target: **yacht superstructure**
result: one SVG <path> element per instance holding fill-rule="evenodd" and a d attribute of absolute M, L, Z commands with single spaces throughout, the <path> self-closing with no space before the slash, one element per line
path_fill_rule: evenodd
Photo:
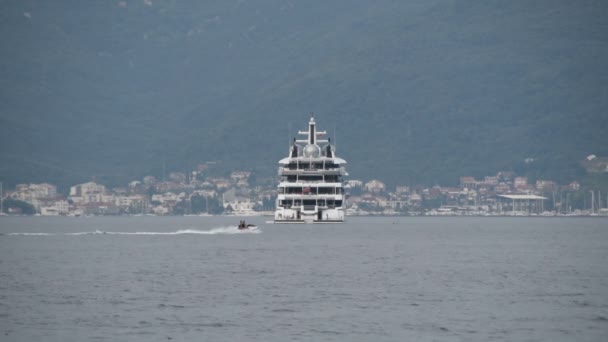
<path fill-rule="evenodd" d="M 331 144 L 330 139 L 318 139 L 328 133 L 324 131 L 317 131 L 314 117 L 310 118 L 308 131 L 299 131 L 298 134 L 306 136 L 306 139 L 294 139 L 289 149 L 289 157 L 279 160 L 279 170 L 280 182 L 278 186 L 278 194 L 274 219 L 278 223 L 339 223 L 344 222 L 345 214 L 345 195 L 343 185 L 343 177 L 348 175 L 345 169 L 346 161 L 335 156 L 335 146 Z"/>

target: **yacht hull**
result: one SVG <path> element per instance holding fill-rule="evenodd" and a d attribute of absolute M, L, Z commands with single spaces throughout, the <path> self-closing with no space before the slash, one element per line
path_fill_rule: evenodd
<path fill-rule="evenodd" d="M 308 211 L 297 209 L 286 209 L 280 208 L 275 212 L 274 221 L 276 223 L 343 223 L 345 218 L 344 209 L 332 209 Z"/>

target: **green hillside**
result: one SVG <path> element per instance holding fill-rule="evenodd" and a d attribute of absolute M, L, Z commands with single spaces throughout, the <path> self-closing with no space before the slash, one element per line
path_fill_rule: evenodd
<path fill-rule="evenodd" d="M 380 178 L 392 183 L 454 183 L 461 174 L 479 176 L 510 168 L 537 176 L 567 181 L 581 174 L 578 162 L 589 154 L 608 155 L 608 23 L 608 6 L 598 1 L 375 1 L 194 1 L 63 1 L 59 3 L 28 1 L 4 1 L 0 3 L 0 103 L 0 180 L 7 182 L 48 181 L 66 185 L 94 177 L 115 185 L 149 173 L 160 175 L 164 161 L 168 170 L 182 170 L 200 161 L 221 160 L 226 168 L 252 169 L 260 176 L 274 176 L 277 161 L 286 154 L 289 134 L 306 127 L 309 113 L 314 111 L 320 128 L 337 133 L 338 153 L 348 161 L 352 178 Z M 535 158 L 535 163 L 523 165 L 524 158 Z"/>

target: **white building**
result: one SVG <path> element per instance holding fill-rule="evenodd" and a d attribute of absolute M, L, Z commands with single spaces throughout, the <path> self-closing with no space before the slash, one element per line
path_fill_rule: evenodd
<path fill-rule="evenodd" d="M 50 199 L 55 198 L 57 194 L 56 186 L 46 183 L 40 184 L 20 184 L 16 186 L 16 191 L 10 195 L 10 197 L 19 200 L 32 204 L 36 209 L 38 211 L 40 211 L 44 201 Z"/>
<path fill-rule="evenodd" d="M 349 180 L 345 182 L 349 187 L 354 188 L 362 188 L 363 186 L 363 182 L 359 180 Z"/>
<path fill-rule="evenodd" d="M 373 193 L 379 193 L 384 192 L 386 187 L 384 183 L 378 180 L 371 180 L 365 184 L 365 189 L 370 192 Z"/>
<path fill-rule="evenodd" d="M 407 186 L 396 186 L 396 188 L 395 192 L 397 195 L 406 194 L 410 192 L 410 188 Z"/>
<path fill-rule="evenodd" d="M 513 187 L 517 189 L 525 187 L 528 185 L 528 181 L 527 177 L 515 177 L 513 185 L 515 186 Z"/>
<path fill-rule="evenodd" d="M 49 184 L 43 183 L 41 184 L 19 184 L 16 188 L 15 194 L 16 198 L 27 201 L 26 199 L 35 199 L 52 198 L 56 196 L 57 194 L 56 186 Z"/>
<path fill-rule="evenodd" d="M 242 216 L 253 215 L 257 213 L 253 210 L 259 203 L 248 198 L 243 196 L 236 195 L 236 190 L 232 189 L 225 192 L 222 197 L 222 202 L 224 210 L 232 210 L 232 214 Z"/>
<path fill-rule="evenodd" d="M 65 200 L 60 200 L 52 202 L 52 205 L 48 206 L 42 206 L 40 209 L 40 214 L 43 216 L 52 216 L 67 215 L 69 212 L 69 203 Z"/>
<path fill-rule="evenodd" d="M 178 195 L 175 194 L 170 192 L 168 192 L 164 194 L 153 194 L 151 200 L 154 202 L 164 203 L 177 202 L 178 200 Z"/>
<path fill-rule="evenodd" d="M 84 197 L 86 195 L 99 194 L 103 194 L 107 191 L 104 185 L 97 184 L 93 182 L 88 182 L 81 184 L 77 185 L 70 188 L 70 196 L 80 196 Z"/>

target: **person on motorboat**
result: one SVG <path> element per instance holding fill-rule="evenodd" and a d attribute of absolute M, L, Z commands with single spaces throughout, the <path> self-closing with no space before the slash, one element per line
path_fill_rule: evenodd
<path fill-rule="evenodd" d="M 243 220 L 244 221 L 240 221 L 238 228 L 240 230 L 246 229 L 254 227 L 257 227 L 253 224 L 248 224 Z"/>

